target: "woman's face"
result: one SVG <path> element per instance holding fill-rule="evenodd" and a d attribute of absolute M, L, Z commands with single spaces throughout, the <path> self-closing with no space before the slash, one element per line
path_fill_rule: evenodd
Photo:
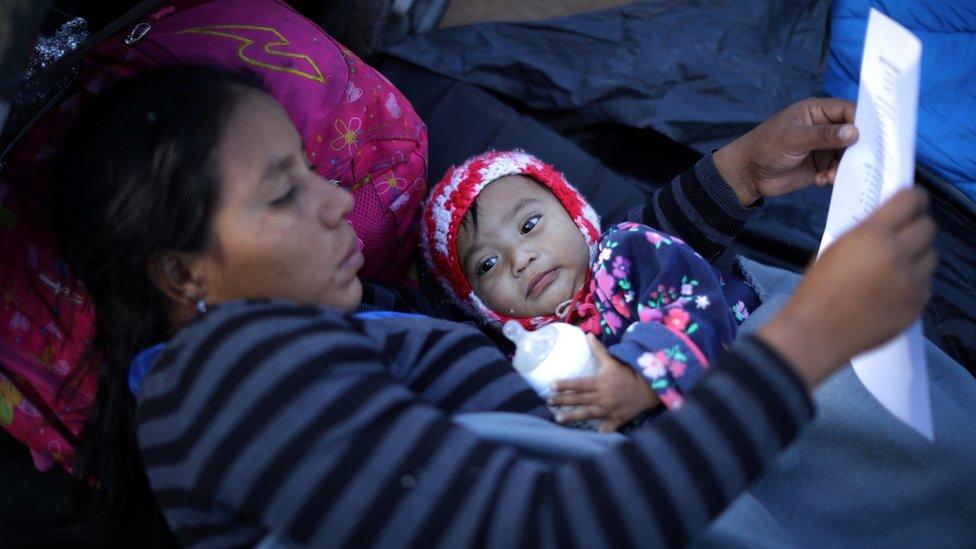
<path fill-rule="evenodd" d="M 213 303 L 242 298 L 282 298 L 305 304 L 322 304 L 345 310 L 353 310 L 361 302 L 362 286 L 356 275 L 364 263 L 354 231 L 346 219 L 353 206 L 353 197 L 349 192 L 317 176 L 308 166 L 299 134 L 280 105 L 265 93 L 250 92 L 236 104 L 218 148 L 218 163 L 222 179 L 218 202 L 213 221 L 213 240 L 206 253 L 204 269 L 206 300 Z"/>

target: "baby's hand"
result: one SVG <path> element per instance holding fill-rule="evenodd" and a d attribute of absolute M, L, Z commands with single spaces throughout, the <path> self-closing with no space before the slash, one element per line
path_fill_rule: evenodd
<path fill-rule="evenodd" d="M 619 362 L 610 355 L 602 344 L 591 334 L 586 335 L 591 348 L 600 365 L 600 369 L 597 375 L 592 377 L 558 380 L 553 385 L 554 395 L 550 398 L 548 404 L 556 406 L 576 406 L 571 411 L 557 415 L 557 421 L 564 424 L 591 419 L 603 420 L 599 432 L 612 432 L 642 412 L 658 405 L 660 401 L 643 378 L 631 368 Z"/>

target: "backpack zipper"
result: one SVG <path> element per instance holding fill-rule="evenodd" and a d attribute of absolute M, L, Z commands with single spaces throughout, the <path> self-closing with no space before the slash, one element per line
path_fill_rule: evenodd
<path fill-rule="evenodd" d="M 158 67 L 165 67 L 180 64 L 178 59 L 162 46 L 157 43 L 148 36 L 152 28 L 151 24 L 147 22 L 142 22 L 135 25 L 123 39 L 123 43 L 144 55 Z"/>
<path fill-rule="evenodd" d="M 148 33 L 151 28 L 150 23 L 142 22 L 134 26 L 123 40 L 126 45 L 132 45 L 140 40 Z"/>

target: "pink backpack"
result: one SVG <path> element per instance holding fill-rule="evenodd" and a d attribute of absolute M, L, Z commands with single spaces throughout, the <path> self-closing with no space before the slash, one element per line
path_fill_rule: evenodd
<path fill-rule="evenodd" d="M 60 258 L 46 208 L 55 148 L 80 107 L 91 97 L 118 80 L 144 70 L 170 65 L 207 65 L 259 75 L 270 94 L 280 101 L 305 140 L 307 155 L 321 176 L 337 180 L 355 195 L 355 207 L 349 219 L 362 242 L 366 261 L 360 275 L 390 283 L 403 283 L 415 247 L 419 209 L 426 190 L 427 130 L 408 102 L 390 82 L 281 0 L 172 0 L 121 33 L 97 44 L 83 59 L 73 93 L 46 114 L 13 148 L 0 175 L 0 425 L 31 448 L 38 468 L 46 469 L 55 461 L 70 469 L 73 443 L 85 419 L 96 389 L 95 368 L 82 368 L 93 361 L 90 346 L 95 329 L 93 308 L 87 294 Z"/>

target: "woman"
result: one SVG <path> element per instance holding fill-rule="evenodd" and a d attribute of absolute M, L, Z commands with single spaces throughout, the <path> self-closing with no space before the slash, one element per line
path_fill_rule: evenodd
<path fill-rule="evenodd" d="M 705 376 L 680 413 L 670 414 L 598 456 L 559 461 L 534 458 L 463 426 L 463 412 L 508 411 L 548 417 L 543 406 L 484 335 L 470 327 L 422 316 L 352 315 L 363 289 L 355 274 L 363 261 L 345 217 L 353 205 L 348 193 L 316 177 L 306 166 L 299 136 L 280 106 L 247 79 L 186 67 L 135 77 L 100 96 L 82 115 L 64 142 L 59 168 L 56 218 L 67 250 L 95 301 L 105 362 L 81 466 L 101 481 L 102 508 L 129 511 L 121 536 L 144 534 L 146 516 L 151 513 L 149 486 L 179 540 L 187 545 L 241 545 L 270 539 L 316 545 L 568 543 L 685 543 L 747 485 L 812 416 L 808 391 L 852 356 L 896 334 L 921 311 L 935 259 L 924 194 L 904 192 L 832 247 L 811 270 L 788 305 L 754 337 L 745 338 Z M 603 365 L 613 364 L 602 347 L 594 347 Z"/>

